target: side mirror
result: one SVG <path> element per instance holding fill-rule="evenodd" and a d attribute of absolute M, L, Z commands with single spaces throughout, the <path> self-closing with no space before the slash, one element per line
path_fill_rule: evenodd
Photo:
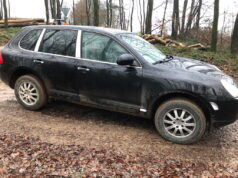
<path fill-rule="evenodd" d="M 134 56 L 133 56 L 130 54 L 122 54 L 122 55 L 118 57 L 117 62 L 118 65 L 127 66 L 125 65 L 132 66 L 133 64 L 135 59 Z"/>

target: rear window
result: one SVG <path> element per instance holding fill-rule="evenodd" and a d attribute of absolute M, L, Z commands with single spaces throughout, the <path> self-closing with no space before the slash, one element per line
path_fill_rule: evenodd
<path fill-rule="evenodd" d="M 47 30 L 44 36 L 39 49 L 39 52 L 43 52 L 47 53 L 56 54 L 67 56 L 71 56 L 73 57 L 75 56 L 76 48 L 77 35 L 77 31 L 73 30 Z"/>
<path fill-rule="evenodd" d="M 20 46 L 24 49 L 30 50 L 32 51 L 34 50 L 39 37 L 42 31 L 41 29 L 37 30 L 33 30 L 31 31 L 26 35 L 25 36 L 22 40 L 21 39 Z"/>

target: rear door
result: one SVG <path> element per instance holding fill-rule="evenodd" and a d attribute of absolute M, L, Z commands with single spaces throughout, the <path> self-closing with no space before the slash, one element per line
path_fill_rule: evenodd
<path fill-rule="evenodd" d="M 49 29 L 44 31 L 45 32 L 39 45 L 38 53 L 35 55 L 34 60 L 35 65 L 41 67 L 41 72 L 45 79 L 53 95 L 57 92 L 57 94 L 62 93 L 63 95 L 73 93 L 77 94 L 77 89 L 74 84 L 75 84 L 74 80 L 76 75 L 76 60 L 75 56 L 76 52 L 76 47 L 78 31 L 76 30 L 61 30 Z"/>

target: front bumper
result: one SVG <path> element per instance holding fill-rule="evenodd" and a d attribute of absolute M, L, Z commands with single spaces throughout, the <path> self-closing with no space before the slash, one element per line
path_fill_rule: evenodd
<path fill-rule="evenodd" d="M 226 100 L 225 99 L 218 102 L 217 103 L 218 107 L 219 105 L 219 109 L 218 111 L 214 111 L 212 115 L 211 122 L 212 122 L 212 126 L 217 127 L 221 127 L 234 123 L 237 119 L 238 121 L 238 100 L 233 98 L 232 99 Z"/>

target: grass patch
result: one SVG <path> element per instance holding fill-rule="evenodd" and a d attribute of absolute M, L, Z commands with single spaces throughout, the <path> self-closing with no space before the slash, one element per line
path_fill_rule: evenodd
<path fill-rule="evenodd" d="M 156 45 L 162 52 L 168 55 L 170 55 L 182 57 L 191 58 L 204 61 L 215 65 L 217 66 L 225 72 L 230 75 L 238 79 L 238 56 L 233 56 L 230 52 L 223 49 L 220 50 L 216 53 L 209 51 L 203 51 L 191 49 L 189 49 L 185 47 L 167 47 L 159 45 Z"/>
<path fill-rule="evenodd" d="M 0 28 L 0 46 L 3 46 L 4 45 L 12 38 L 22 29 L 20 28 L 13 27 L 11 28 L 6 28 L 6 29 L 4 28 Z"/>

